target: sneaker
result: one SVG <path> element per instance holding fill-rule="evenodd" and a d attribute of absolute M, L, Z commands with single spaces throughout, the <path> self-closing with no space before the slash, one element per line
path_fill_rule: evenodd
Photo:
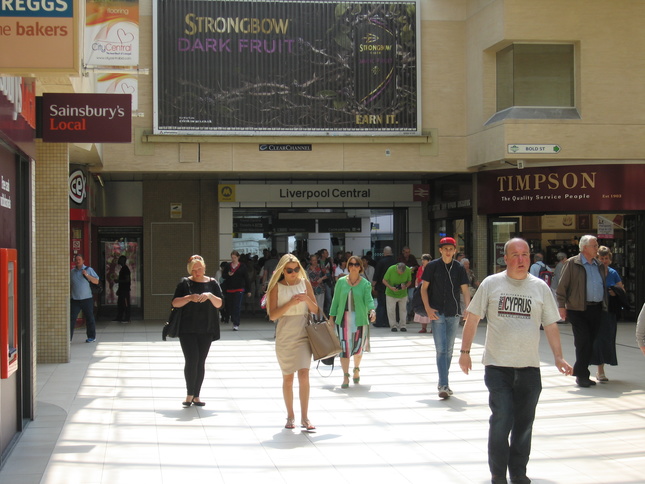
<path fill-rule="evenodd" d="M 396 332 L 398 331 L 396 327 L 392 327 L 394 328 L 391 328 L 391 332 Z"/>
<path fill-rule="evenodd" d="M 235 331 L 238 331 L 239 329 L 239 325 L 238 327 L 237 325 L 233 327 L 234 332 Z"/>
<path fill-rule="evenodd" d="M 404 327 L 403 327 L 399 330 L 402 332 L 407 332 L 407 329 Z"/>
<path fill-rule="evenodd" d="M 446 399 L 453 395 L 453 393 L 451 389 L 446 385 L 439 387 L 439 389 L 438 396 L 443 399 Z"/>
<path fill-rule="evenodd" d="M 91 343 L 96 341 L 96 338 L 88 338 L 87 340 L 86 338 L 86 343 Z"/>

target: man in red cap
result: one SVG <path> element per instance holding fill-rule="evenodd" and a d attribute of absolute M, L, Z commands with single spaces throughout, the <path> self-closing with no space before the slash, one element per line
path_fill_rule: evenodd
<path fill-rule="evenodd" d="M 443 399 L 449 398 L 453 393 L 449 386 L 449 381 L 448 377 L 456 334 L 462 313 L 460 305 L 460 290 L 463 296 L 466 308 L 470 302 L 470 294 L 468 288 L 468 278 L 465 270 L 461 264 L 453 259 L 456 252 L 456 240 L 451 237 L 445 237 L 440 240 L 439 247 L 441 257 L 432 261 L 427 264 L 422 276 L 422 282 L 421 295 L 427 316 L 433 321 L 433 335 L 436 351 L 437 370 L 439 374 L 438 391 L 439 397 Z"/>

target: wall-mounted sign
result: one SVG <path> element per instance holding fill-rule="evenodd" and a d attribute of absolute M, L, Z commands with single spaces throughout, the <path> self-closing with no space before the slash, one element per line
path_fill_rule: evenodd
<path fill-rule="evenodd" d="M 124 67 L 136 67 L 139 63 L 139 0 L 87 0 L 85 6 L 86 10 L 84 64 L 89 66 Z"/>
<path fill-rule="evenodd" d="M 170 218 L 173 219 L 181 219 L 183 215 L 183 207 L 182 203 L 171 203 L 170 206 Z"/>
<path fill-rule="evenodd" d="M 78 142 L 89 143 L 110 142 L 114 143 L 125 142 L 131 142 L 132 135 L 131 96 L 127 94 L 84 94 L 62 93 L 44 93 L 42 107 L 42 139 L 46 142 Z"/>
<path fill-rule="evenodd" d="M 35 144 L 34 139 L 36 123 L 36 84 L 35 79 L 7 76 L 0 76 L 0 132 L 7 138 L 18 146 L 28 155 L 35 157 Z"/>
<path fill-rule="evenodd" d="M 508 144 L 508 153 L 513 154 L 556 154 L 561 151 L 561 147 L 556 144 Z"/>
<path fill-rule="evenodd" d="M 78 72 L 80 65 L 80 56 L 78 49 L 79 30 L 75 18 L 74 0 L 47 0 L 35 1 L 13 0 L 1 0 L 0 5 L 0 72 L 13 73 L 44 72 Z"/>
<path fill-rule="evenodd" d="M 87 196 L 87 178 L 82 170 L 74 170 L 69 176 L 68 184 L 69 192 L 69 196 L 72 201 L 77 204 L 82 204 L 85 200 Z"/>
<path fill-rule="evenodd" d="M 234 218 L 233 223 L 233 232 L 238 233 L 267 233 L 269 230 L 269 224 L 267 218 Z"/>
<path fill-rule="evenodd" d="M 418 60 L 421 59 L 419 0 L 339 1 L 241 1 L 153 0 L 153 9 L 155 84 L 153 125 L 155 134 L 251 134 L 259 131 L 270 134 L 313 135 L 417 135 L 421 131 Z"/>
<path fill-rule="evenodd" d="M 582 162 L 579 166 L 565 166 L 542 168 L 496 170 L 478 173 L 478 205 L 480 214 L 534 213 L 561 212 L 569 213 L 576 212 L 604 211 L 621 212 L 629 210 L 645 210 L 645 198 L 641 196 L 645 171 L 642 165 L 618 165 L 614 164 L 600 165 L 590 165 Z"/>
<path fill-rule="evenodd" d="M 259 151 L 268 152 L 293 152 L 312 151 L 312 144 L 259 144 Z"/>
<path fill-rule="evenodd" d="M 218 185 L 219 202 L 315 202 L 413 202 L 429 200 L 429 190 L 428 185 L 394 184 L 347 184 L 341 185 L 331 184 L 309 185 L 258 184 L 234 185 Z"/>
<path fill-rule="evenodd" d="M 320 219 L 318 222 L 318 231 L 322 233 L 343 233 L 362 232 L 361 218 L 347 218 L 345 219 Z"/>
<path fill-rule="evenodd" d="M 316 230 L 314 219 L 285 219 L 283 220 L 278 220 L 274 221 L 271 227 L 271 231 L 274 233 L 314 233 Z"/>

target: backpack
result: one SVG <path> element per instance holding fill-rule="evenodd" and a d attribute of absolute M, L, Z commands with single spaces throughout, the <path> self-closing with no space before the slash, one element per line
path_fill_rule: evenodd
<path fill-rule="evenodd" d="M 540 271 L 538 277 L 544 281 L 550 288 L 552 282 L 553 274 L 548 268 L 544 262 L 540 261 L 539 261 L 543 267 Z"/>

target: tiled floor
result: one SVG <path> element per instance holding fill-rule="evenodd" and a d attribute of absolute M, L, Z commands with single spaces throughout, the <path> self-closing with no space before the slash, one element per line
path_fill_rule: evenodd
<path fill-rule="evenodd" d="M 273 324 L 258 320 L 243 324 L 238 333 L 223 325 L 223 338 L 212 345 L 202 397 L 207 407 L 184 409 L 183 358 L 177 341 L 160 341 L 161 322 L 99 323 L 97 344 L 85 344 L 82 329 L 74 337 L 71 364 L 38 365 L 38 417 L 27 429 L 0 473 L 0 482 L 56 484 L 174 484 L 179 482 L 210 483 L 318 483 L 341 482 L 396 483 L 489 483 L 486 448 L 489 411 L 480 360 L 486 325 L 481 325 L 473 350 L 475 367 L 470 376 L 462 375 L 454 359 L 451 375 L 452 398 L 443 402 L 436 396 L 436 374 L 432 336 L 418 334 L 416 324 L 405 334 L 378 328 L 372 329 L 372 353 L 364 357 L 360 384 L 341 390 L 342 371 L 337 367 L 331 377 L 322 377 L 313 365 L 310 417 L 319 430 L 311 434 L 282 429 L 286 416 L 281 394 L 281 375 L 274 355 Z M 529 474 L 534 483 L 642 483 L 645 466 L 645 358 L 634 343 L 634 324 L 619 324 L 619 366 L 606 369 L 611 382 L 586 389 L 576 387 L 573 380 L 556 372 L 546 340 L 542 337 L 543 391 L 535 424 Z M 560 325 L 566 358 L 573 364 L 571 327 Z M 329 367 L 320 369 L 326 376 Z"/>

